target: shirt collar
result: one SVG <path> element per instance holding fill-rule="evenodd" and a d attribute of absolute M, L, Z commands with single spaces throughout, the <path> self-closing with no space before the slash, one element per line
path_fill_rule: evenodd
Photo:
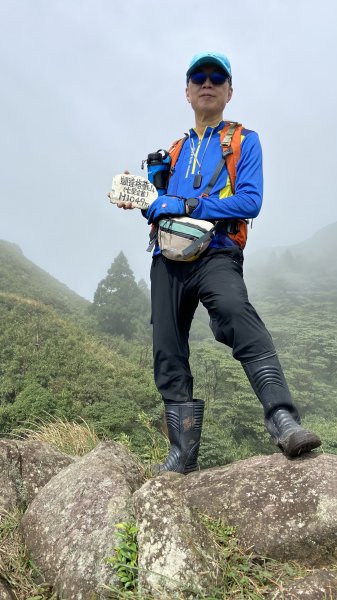
<path fill-rule="evenodd" d="M 210 126 L 206 127 L 203 133 L 203 138 L 209 136 L 213 129 L 213 135 L 221 131 L 225 125 L 225 121 L 221 120 L 218 125 L 213 128 Z M 195 129 L 191 128 L 188 135 L 191 137 L 198 137 L 198 135 Z"/>

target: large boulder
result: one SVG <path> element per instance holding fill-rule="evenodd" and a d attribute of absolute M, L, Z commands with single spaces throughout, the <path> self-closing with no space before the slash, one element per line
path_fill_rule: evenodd
<path fill-rule="evenodd" d="M 154 597 L 167 598 L 180 597 L 193 597 L 208 592 L 221 582 L 221 572 L 219 568 L 219 556 L 217 548 L 207 529 L 201 524 L 197 516 L 187 505 L 174 484 L 184 476 L 172 473 L 166 473 L 155 479 L 149 481 L 140 488 L 134 495 L 135 513 L 139 529 L 138 534 L 138 541 L 139 553 L 138 559 L 139 573 L 139 591 L 144 594 L 149 593 Z"/>
<path fill-rule="evenodd" d="M 106 442 L 100 444 L 91 452 L 67 467 L 54 477 L 49 482 L 37 495 L 23 517 L 22 524 L 23 535 L 33 560 L 41 571 L 47 583 L 53 586 L 57 593 L 68 600 L 90 600 L 95 593 L 100 597 L 102 586 L 110 583 L 114 585 L 118 584 L 117 576 L 106 562 L 106 558 L 113 556 L 116 543 L 116 523 L 129 521 L 132 517 L 132 493 L 143 484 L 143 475 L 137 463 L 122 445 L 112 442 Z"/>
<path fill-rule="evenodd" d="M 337 456 L 311 453 L 295 460 L 288 460 L 281 454 L 249 458 L 220 468 L 215 468 L 191 474 L 176 483 L 177 488 L 184 497 L 188 506 L 197 508 L 209 516 L 222 519 L 225 523 L 236 527 L 238 538 L 245 547 L 254 547 L 255 552 L 280 560 L 294 559 L 313 566 L 327 565 L 337 560 Z"/>
<path fill-rule="evenodd" d="M 74 461 L 75 459 L 62 453 L 49 444 L 42 442 L 30 440 L 23 441 L 3 440 L 0 443 L 0 510 L 12 511 L 17 506 L 23 508 L 32 501 L 37 493 L 54 475 Z"/>

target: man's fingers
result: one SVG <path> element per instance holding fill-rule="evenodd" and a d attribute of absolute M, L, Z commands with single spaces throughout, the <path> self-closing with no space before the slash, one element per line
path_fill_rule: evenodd
<path fill-rule="evenodd" d="M 131 202 L 119 202 L 118 204 L 117 202 L 117 207 L 122 208 L 126 210 L 127 209 L 133 209 L 134 207 Z"/>

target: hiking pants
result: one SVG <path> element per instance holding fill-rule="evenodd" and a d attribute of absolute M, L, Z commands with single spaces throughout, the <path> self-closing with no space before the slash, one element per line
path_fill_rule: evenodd
<path fill-rule="evenodd" d="M 275 350 L 271 337 L 262 321 L 249 301 L 242 271 L 243 254 L 239 246 L 223 249 L 209 249 L 194 262 L 181 262 L 169 260 L 160 255 L 153 258 L 151 270 L 151 287 L 154 361 L 154 376 L 156 385 L 164 400 L 182 402 L 193 400 L 193 379 L 189 364 L 189 333 L 193 317 L 200 300 L 210 315 L 210 325 L 216 340 L 232 348 L 234 358 L 244 363 L 261 357 L 275 354 Z"/>

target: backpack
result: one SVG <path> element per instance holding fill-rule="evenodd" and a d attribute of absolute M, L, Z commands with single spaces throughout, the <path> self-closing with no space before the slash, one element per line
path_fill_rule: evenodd
<path fill-rule="evenodd" d="M 236 169 L 241 153 L 241 134 L 243 126 L 236 122 L 227 122 L 220 133 L 220 144 L 222 148 L 222 156 L 210 181 L 205 191 L 201 196 L 208 196 L 216 181 L 225 163 L 228 172 L 232 193 L 231 195 L 235 193 L 236 173 Z M 242 249 L 245 247 L 247 238 L 247 221 L 243 219 L 231 219 L 223 221 L 225 231 L 229 237 L 239 245 Z M 177 140 L 170 146 L 169 153 L 171 158 L 170 177 L 173 173 L 183 145 L 188 138 L 188 134 L 185 137 Z"/>

